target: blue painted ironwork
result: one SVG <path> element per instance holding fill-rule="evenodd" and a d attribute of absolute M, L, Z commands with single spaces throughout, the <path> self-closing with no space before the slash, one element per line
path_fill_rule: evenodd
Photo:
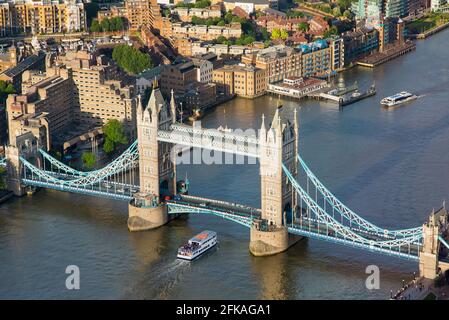
<path fill-rule="evenodd" d="M 312 183 L 330 205 L 342 216 L 353 224 L 356 224 L 365 229 L 376 233 L 383 234 L 386 236 L 399 237 L 408 237 L 417 234 L 422 234 L 422 227 L 411 228 L 407 229 L 397 230 L 391 230 L 380 228 L 358 215 L 346 206 L 324 186 L 308 167 L 302 158 L 298 154 L 297 157 L 301 166 Z"/>
<path fill-rule="evenodd" d="M 108 191 L 106 188 L 104 190 L 94 189 L 88 189 L 80 187 L 72 187 L 64 185 L 60 185 L 52 183 L 47 183 L 43 181 L 40 181 L 28 179 L 22 179 L 22 182 L 27 185 L 46 188 L 56 190 L 80 194 L 85 194 L 85 195 L 101 197 L 111 199 L 125 201 L 129 201 L 133 198 L 132 195 L 128 195 L 119 193 L 114 193 L 112 189 Z"/>
<path fill-rule="evenodd" d="M 102 171 L 107 170 L 116 163 L 123 163 L 123 160 L 134 161 L 138 160 L 138 148 L 137 150 L 138 143 L 136 139 L 123 153 L 112 162 L 103 168 L 98 170 L 88 171 L 80 171 L 73 168 L 56 159 L 42 149 L 39 150 L 40 154 L 42 155 L 44 160 L 47 160 L 50 164 L 60 172 L 71 174 L 77 176 L 85 177 Z"/>
<path fill-rule="evenodd" d="M 335 243 L 390 255 L 402 258 L 417 260 L 422 241 L 422 233 L 421 228 L 413 228 L 398 230 L 389 230 L 380 228 L 358 215 L 347 207 L 324 186 L 298 155 L 298 159 L 302 168 L 306 173 L 307 182 L 310 181 L 326 202 L 322 206 L 317 203 L 317 192 L 314 197 L 299 184 L 284 164 L 283 170 L 292 186 L 307 210 L 304 214 L 302 209 L 298 220 L 296 212 L 287 226 L 290 233 Z M 22 183 L 28 185 L 125 201 L 131 201 L 134 193 L 139 187 L 129 183 L 116 181 L 110 178 L 137 166 L 138 155 L 137 140 L 131 146 L 116 159 L 101 169 L 85 172 L 74 169 L 55 159 L 45 151 L 40 152 L 45 162 L 50 163 L 51 170 L 38 168 L 24 158 L 19 158 L 23 165 L 23 172 Z M 254 218 L 260 218 L 262 210 L 230 202 L 190 196 L 183 196 L 175 200 L 166 201 L 168 214 L 206 214 L 220 217 L 250 228 Z M 326 211 L 326 203 L 341 216 L 342 221 L 338 221 L 335 217 Z M 241 139 L 238 135 L 233 139 Z M 343 219 L 350 224 L 345 225 Z"/>
<path fill-rule="evenodd" d="M 407 237 L 403 237 L 396 239 L 392 239 L 379 234 L 369 238 L 358 233 L 349 227 L 342 224 L 336 220 L 330 215 L 320 206 L 316 202 L 313 198 L 309 196 L 294 178 L 285 165 L 282 165 L 283 171 L 301 199 L 300 201 L 305 203 L 307 207 L 314 216 L 316 220 L 315 226 L 311 224 L 311 217 L 307 217 L 308 219 L 306 223 L 302 223 L 301 218 L 299 224 L 292 221 L 291 227 L 296 233 L 313 234 L 317 237 L 321 238 L 325 238 L 335 243 L 351 243 L 355 246 L 374 251 L 383 252 L 400 257 L 417 256 L 421 243 L 422 234 L 419 234 Z M 325 237 L 321 234 L 324 233 Z"/>
<path fill-rule="evenodd" d="M 168 214 L 185 214 L 183 213 L 192 214 L 204 214 L 216 216 L 227 220 L 235 222 L 239 224 L 247 227 L 251 227 L 253 217 L 249 216 L 235 212 L 226 212 L 218 209 L 212 208 L 206 206 L 204 207 L 193 205 L 190 203 L 182 201 L 168 201 L 167 204 L 168 210 Z"/>

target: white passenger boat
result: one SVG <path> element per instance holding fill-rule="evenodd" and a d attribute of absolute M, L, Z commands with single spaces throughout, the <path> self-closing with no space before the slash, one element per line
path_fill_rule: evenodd
<path fill-rule="evenodd" d="M 417 99 L 418 97 L 415 95 L 406 91 L 404 91 L 388 97 L 383 98 L 380 103 L 385 106 L 390 107 L 394 106 L 410 101 Z"/>
<path fill-rule="evenodd" d="M 181 259 L 192 260 L 198 257 L 204 253 L 208 250 L 214 247 L 217 243 L 217 232 L 207 230 L 200 233 L 192 238 L 185 244 L 178 249 L 177 257 Z"/>

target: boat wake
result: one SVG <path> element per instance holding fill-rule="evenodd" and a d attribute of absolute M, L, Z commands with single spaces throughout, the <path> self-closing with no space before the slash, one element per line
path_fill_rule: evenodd
<path fill-rule="evenodd" d="M 190 265 L 189 261 L 178 259 L 176 259 L 168 263 L 158 263 L 154 265 L 148 270 L 145 273 L 142 277 L 125 295 L 125 299 L 129 298 L 134 299 L 168 299 L 171 297 L 172 289 L 181 281 L 183 273 L 190 269 Z"/>

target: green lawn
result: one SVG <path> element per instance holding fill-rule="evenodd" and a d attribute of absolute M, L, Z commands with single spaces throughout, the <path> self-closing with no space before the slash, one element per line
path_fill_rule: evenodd
<path fill-rule="evenodd" d="M 449 22 L 449 14 L 445 13 L 432 13 L 427 16 L 410 22 L 407 22 L 406 26 L 409 31 L 409 33 L 413 34 L 417 34 L 422 33 L 439 26 L 445 23 Z"/>

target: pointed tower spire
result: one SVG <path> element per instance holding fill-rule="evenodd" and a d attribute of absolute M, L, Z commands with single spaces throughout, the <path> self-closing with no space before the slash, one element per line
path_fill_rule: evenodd
<path fill-rule="evenodd" d="M 172 118 L 172 123 L 175 123 L 177 118 L 176 113 L 176 106 L 174 96 L 174 91 L 175 90 L 171 89 L 171 95 L 170 106 L 170 110 Z"/>
<path fill-rule="evenodd" d="M 153 90 L 157 89 L 159 87 L 157 78 L 155 77 L 153 81 Z"/>
<path fill-rule="evenodd" d="M 263 113 L 261 117 L 262 118 L 261 129 L 262 130 L 266 130 L 265 121 L 265 116 Z"/>
<path fill-rule="evenodd" d="M 141 96 L 142 95 L 138 94 L 137 99 L 137 113 L 140 114 L 142 113 L 143 109 Z"/>
<path fill-rule="evenodd" d="M 298 115 L 297 108 L 295 108 L 294 111 L 294 129 L 298 131 L 299 130 L 299 126 Z"/>

